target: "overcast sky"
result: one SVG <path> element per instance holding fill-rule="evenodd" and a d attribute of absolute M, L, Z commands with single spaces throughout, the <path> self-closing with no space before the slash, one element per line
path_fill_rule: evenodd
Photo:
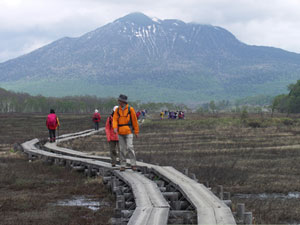
<path fill-rule="evenodd" d="M 194 22 L 202 24 L 209 24 L 222 27 L 233 33 L 240 41 L 253 45 L 260 45 L 278 47 L 290 51 L 300 53 L 300 0 L 0 0 L 0 62 L 2 62 L 17 57 L 58 39 L 66 36 L 71 37 L 77 37 L 115 20 L 132 12 L 141 12 L 151 17 L 156 17 L 160 19 L 179 19 L 185 22 Z"/>

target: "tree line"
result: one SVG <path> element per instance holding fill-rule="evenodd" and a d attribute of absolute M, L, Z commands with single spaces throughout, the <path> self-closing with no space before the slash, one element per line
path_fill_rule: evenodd
<path fill-rule="evenodd" d="M 299 80 L 294 84 L 290 84 L 288 87 L 289 93 L 287 94 L 282 94 L 275 97 L 272 104 L 272 113 L 276 111 L 283 113 L 299 113 L 300 111 L 300 80 Z"/>
<path fill-rule="evenodd" d="M 118 104 L 117 98 L 102 98 L 94 96 L 70 96 L 58 98 L 56 97 L 45 97 L 40 95 L 36 96 L 32 96 L 26 93 L 18 93 L 10 91 L 0 88 L 0 113 L 48 113 L 50 109 L 55 109 L 56 112 L 63 113 L 90 113 L 97 109 L 104 113 L 110 113 L 113 107 Z M 167 109 L 184 110 L 189 109 L 184 105 L 178 105 L 170 103 L 142 103 L 138 101 L 129 103 L 137 110 L 148 109 L 146 110 L 158 111 L 163 108 Z"/>
<path fill-rule="evenodd" d="M 0 113 L 48 113 L 51 108 L 52 108 L 61 113 L 90 113 L 97 109 L 104 113 L 110 113 L 113 107 L 118 104 L 117 102 L 117 98 L 102 98 L 94 96 L 82 96 L 52 97 L 47 97 L 40 95 L 36 96 L 32 96 L 26 93 L 18 93 L 0 88 Z M 289 113 L 300 113 L 300 79 L 295 84 L 291 84 L 288 86 L 289 94 L 282 94 L 275 97 L 263 96 L 249 97 L 232 102 L 227 100 L 223 100 L 218 102 L 212 101 L 202 104 L 197 110 L 197 112 L 214 112 L 218 111 L 237 112 L 236 110 L 241 109 L 246 106 L 250 107 L 255 112 L 259 112 L 263 108 L 269 107 L 272 112 Z M 137 110 L 147 109 L 149 111 L 157 112 L 161 110 L 175 110 L 190 111 L 191 109 L 184 104 L 164 103 L 152 103 L 154 102 L 142 103 L 139 101 L 133 101 L 129 103 Z"/>

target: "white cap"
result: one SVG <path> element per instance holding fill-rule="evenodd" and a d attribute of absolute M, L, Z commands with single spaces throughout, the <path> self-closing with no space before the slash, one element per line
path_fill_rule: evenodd
<path fill-rule="evenodd" d="M 98 113 L 98 111 L 99 110 L 95 109 L 95 113 Z"/>
<path fill-rule="evenodd" d="M 118 107 L 119 106 L 114 106 L 113 111 L 115 111 Z"/>

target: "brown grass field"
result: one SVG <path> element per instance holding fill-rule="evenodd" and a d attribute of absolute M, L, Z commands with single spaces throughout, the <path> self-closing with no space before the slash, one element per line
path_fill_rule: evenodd
<path fill-rule="evenodd" d="M 187 120 L 159 120 L 157 115 L 153 116 L 142 125 L 140 136 L 134 142 L 137 158 L 149 163 L 172 166 L 181 171 L 187 167 L 191 173 L 195 173 L 200 183 L 208 182 L 214 191 L 218 185 L 224 185 L 224 190 L 231 193 L 234 208 L 237 203 L 245 203 L 247 212 L 252 210 L 256 224 L 295 224 L 300 222 L 300 204 L 299 197 L 285 197 L 289 193 L 296 193 L 300 192 L 300 121 L 298 117 L 294 116 L 288 118 L 284 115 L 277 115 L 272 118 L 268 115 L 248 115 L 246 119 L 237 114 L 213 115 L 187 114 Z M 113 200 L 106 189 L 101 185 L 99 180 L 88 179 L 81 175 L 56 166 L 48 166 L 36 161 L 30 164 L 22 154 L 11 151 L 13 143 L 25 141 L 36 137 L 45 138 L 48 134 L 45 128 L 45 115 L 23 114 L 25 115 L 0 115 L 1 130 L 0 175 L 0 224 L 106 224 L 112 214 Z M 108 147 L 104 132 L 100 134 L 64 143 L 66 147 L 99 155 L 108 155 Z M 95 212 L 82 207 L 70 207 L 54 206 L 50 204 L 59 200 L 69 198 L 74 195 L 92 195 L 102 201 L 110 202 L 111 207 L 104 207 Z M 90 115 L 61 115 L 61 134 L 79 131 L 92 128 Z M 253 194 L 246 197 L 239 194 Z M 267 197 L 256 197 L 260 194 Z M 102 127 L 105 121 L 103 117 Z"/>
<path fill-rule="evenodd" d="M 45 124 L 45 119 L 47 115 L 33 114 L 0 114 L 0 122 L 1 126 L 0 133 L 0 225 L 50 225 L 57 224 L 61 225 L 97 224 L 109 224 L 109 221 L 113 214 L 114 202 L 113 197 L 103 185 L 100 178 L 92 179 L 74 171 L 70 171 L 63 167 L 55 166 L 51 166 L 38 161 L 29 162 L 27 158 L 21 152 L 14 152 L 13 147 L 13 143 L 20 143 L 37 137 L 41 139 L 47 138 L 48 134 Z M 93 124 L 91 122 L 90 115 L 60 115 L 61 127 L 60 134 L 79 131 L 92 128 Z M 78 197 L 83 197 L 100 202 L 100 210 L 93 211 L 86 207 L 76 206 L 61 206 L 57 205 L 58 202 L 72 199 Z"/>
<path fill-rule="evenodd" d="M 141 127 L 141 134 L 134 142 L 137 158 L 150 163 L 168 166 L 172 166 L 181 171 L 187 167 L 191 173 L 195 173 L 200 182 L 208 182 L 214 191 L 218 185 L 224 185 L 224 190 L 231 193 L 234 209 L 237 203 L 245 203 L 247 212 L 252 210 L 256 224 L 291 224 L 300 222 L 300 204 L 299 197 L 286 197 L 289 193 L 300 192 L 300 119 L 294 116 L 288 118 L 283 115 L 277 115 L 272 118 L 268 115 L 249 115 L 246 119 L 237 114 L 219 115 L 206 115 L 192 114 L 187 116 L 187 120 L 160 120 L 155 116 L 145 122 Z M 104 133 L 84 139 L 76 140 L 66 144 L 72 148 L 100 155 L 108 155 L 108 148 Z M 249 198 L 243 197 L 239 194 L 257 194 Z M 257 197 L 260 193 L 267 197 Z"/>

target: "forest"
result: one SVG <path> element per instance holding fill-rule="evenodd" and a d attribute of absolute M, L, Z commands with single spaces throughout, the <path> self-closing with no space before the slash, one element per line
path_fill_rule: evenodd
<path fill-rule="evenodd" d="M 161 110 L 175 110 L 194 111 L 207 113 L 226 112 L 240 112 L 244 110 L 258 113 L 267 111 L 285 113 L 300 113 L 300 79 L 295 84 L 291 84 L 288 86 L 289 94 L 282 94 L 274 97 L 261 95 L 234 100 L 227 100 L 203 102 L 196 106 L 188 106 L 184 104 L 147 102 L 131 101 L 130 104 L 137 110 L 147 109 L 153 112 L 157 112 Z M 117 105 L 117 98 L 103 98 L 95 96 L 80 96 L 52 97 L 46 97 L 41 95 L 33 96 L 26 93 L 17 93 L 12 91 L 8 91 L 0 87 L 0 113 L 47 113 L 52 108 L 61 113 L 89 113 L 97 109 L 104 113 L 109 113 L 114 106 Z"/>
<path fill-rule="evenodd" d="M 40 95 L 36 96 L 32 96 L 26 93 L 18 93 L 10 91 L 0 88 L 0 113 L 48 113 L 51 108 L 60 113 L 88 113 L 93 112 L 96 108 L 103 113 L 110 113 L 113 107 L 118 104 L 117 102 L 117 98 L 102 98 L 94 96 L 68 96 L 59 98 L 55 97 L 45 97 Z M 158 111 L 162 109 L 183 110 L 188 110 L 188 107 L 182 104 L 164 103 L 142 103 L 138 101 L 129 103 L 137 110 L 150 109 L 153 111 Z"/>

